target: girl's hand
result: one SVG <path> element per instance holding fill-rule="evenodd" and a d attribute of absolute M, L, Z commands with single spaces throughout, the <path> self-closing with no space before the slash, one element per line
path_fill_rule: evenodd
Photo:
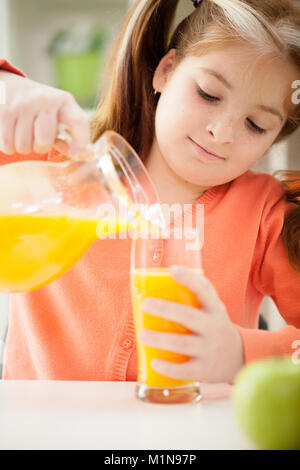
<path fill-rule="evenodd" d="M 55 146 L 59 150 L 72 156 L 77 153 L 89 143 L 90 135 L 88 118 L 70 93 L 41 84 L 12 73 L 0 70 L 0 80 L 4 83 L 5 97 L 5 103 L 0 105 L 0 151 L 11 155 L 15 153 L 28 154 L 33 152 L 42 154 L 47 153 Z M 70 130 L 72 137 L 72 143 L 70 148 L 59 141 L 55 141 L 59 122 L 63 122 Z"/>
<path fill-rule="evenodd" d="M 198 299 L 202 308 L 198 309 L 193 307 L 157 298 L 148 297 L 143 304 L 143 311 L 182 324 L 192 332 L 191 334 L 178 334 L 158 332 L 145 329 L 141 331 L 139 338 L 144 344 L 156 348 L 190 356 L 190 360 L 182 364 L 174 363 L 156 358 L 151 363 L 152 368 L 159 373 L 175 379 L 196 381 L 209 383 L 232 382 L 244 363 L 242 341 L 238 330 L 228 317 L 225 305 L 220 300 L 214 287 L 207 278 L 192 269 L 174 266 L 171 271 L 172 277 L 179 283 L 184 285 L 197 294 Z"/>

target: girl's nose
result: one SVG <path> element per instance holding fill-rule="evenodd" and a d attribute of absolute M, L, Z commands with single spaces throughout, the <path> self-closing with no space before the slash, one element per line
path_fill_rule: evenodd
<path fill-rule="evenodd" d="M 224 144 L 229 145 L 233 143 L 234 141 L 234 125 L 232 121 L 228 120 L 226 122 L 219 120 L 215 121 L 217 122 L 212 123 L 212 122 L 207 125 L 207 131 L 210 135 L 214 142 L 218 143 L 219 144 Z"/>

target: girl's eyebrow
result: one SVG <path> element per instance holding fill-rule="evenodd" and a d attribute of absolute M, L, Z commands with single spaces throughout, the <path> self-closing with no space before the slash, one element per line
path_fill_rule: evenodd
<path fill-rule="evenodd" d="M 227 81 L 223 75 L 216 71 L 212 69 L 204 67 L 198 67 L 202 70 L 208 73 L 216 78 L 223 83 L 226 87 L 227 88 L 231 90 L 233 89 L 233 86 Z"/>
<path fill-rule="evenodd" d="M 216 71 L 212 69 L 204 67 L 200 67 L 198 68 L 202 70 L 218 79 L 219 81 L 225 85 L 225 87 L 231 90 L 233 89 L 233 86 L 227 81 L 223 75 Z M 278 117 L 282 123 L 284 119 L 281 113 L 276 109 L 272 107 L 265 105 L 258 105 L 257 108 L 269 113 L 270 113 Z"/>
<path fill-rule="evenodd" d="M 281 122 L 284 121 L 283 117 L 280 112 L 276 109 L 269 106 L 264 105 L 260 105 L 256 107 L 264 111 L 272 114 L 276 116 L 280 119 Z"/>

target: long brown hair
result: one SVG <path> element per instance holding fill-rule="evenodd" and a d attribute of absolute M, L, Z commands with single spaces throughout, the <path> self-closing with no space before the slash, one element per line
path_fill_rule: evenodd
<path fill-rule="evenodd" d="M 288 201 L 297 204 L 297 207 L 291 209 L 286 213 L 282 233 L 282 237 L 289 260 L 291 264 L 296 271 L 300 272 L 300 171 L 282 170 L 274 173 L 274 174 L 281 182 L 285 191 L 285 196 Z"/>
<path fill-rule="evenodd" d="M 235 41 L 245 41 L 255 46 L 263 54 L 274 50 L 284 59 L 292 62 L 300 71 L 300 9 L 290 0 L 205 0 L 172 31 L 179 0 L 137 0 L 129 11 L 122 30 L 112 50 L 107 66 L 98 107 L 91 121 L 91 132 L 93 142 L 108 129 L 114 130 L 122 135 L 133 147 L 145 163 L 154 138 L 154 124 L 156 107 L 159 96 L 154 96 L 152 83 L 153 75 L 162 57 L 172 48 L 176 49 L 176 58 L 177 64 L 187 56 L 201 53 L 206 48 L 222 47 L 226 44 Z M 300 171 L 282 171 L 277 174 L 284 188 L 287 199 L 297 205 L 286 216 L 282 233 L 283 239 L 291 265 L 300 272 Z M 288 117 L 275 142 L 284 139 L 298 128 L 300 120 L 300 105 L 291 105 Z"/>

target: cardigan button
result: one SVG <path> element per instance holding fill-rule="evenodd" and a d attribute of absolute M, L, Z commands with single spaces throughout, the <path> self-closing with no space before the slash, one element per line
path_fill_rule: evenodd
<path fill-rule="evenodd" d="M 133 347 L 133 343 L 134 344 L 132 340 L 128 338 L 126 338 L 122 341 L 121 345 L 124 349 L 129 350 Z"/>

